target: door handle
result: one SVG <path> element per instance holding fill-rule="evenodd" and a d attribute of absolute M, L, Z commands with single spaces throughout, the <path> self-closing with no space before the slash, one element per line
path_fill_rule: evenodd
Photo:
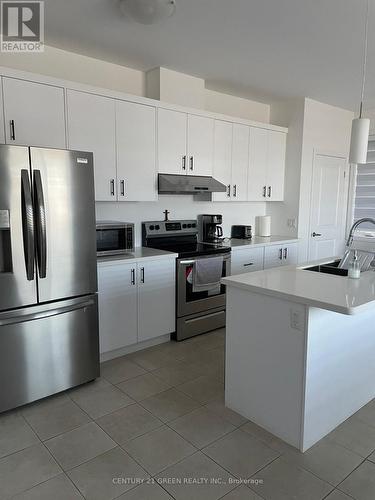
<path fill-rule="evenodd" d="M 233 196 L 236 197 L 237 197 L 237 185 L 235 185 L 237 184 L 233 185 Z"/>
<path fill-rule="evenodd" d="M 268 188 L 268 197 L 270 198 L 272 194 L 272 188 L 270 185 Z"/>
<path fill-rule="evenodd" d="M 288 253 L 288 248 L 286 248 L 288 247 L 284 248 L 284 259 L 287 259 Z"/>
<path fill-rule="evenodd" d="M 227 197 L 230 197 L 231 195 L 231 186 L 229 183 L 227 186 Z"/>
<path fill-rule="evenodd" d="M 123 178 L 120 182 L 120 195 L 124 197 L 125 195 L 125 181 Z"/>
<path fill-rule="evenodd" d="M 131 284 L 134 285 L 136 284 L 135 279 L 135 269 L 133 269 L 135 268 L 131 269 Z"/>
<path fill-rule="evenodd" d="M 186 171 L 186 158 L 187 158 L 185 154 L 183 157 L 182 155 L 182 170 L 185 171 Z"/>
<path fill-rule="evenodd" d="M 41 174 L 39 170 L 34 170 L 34 196 L 36 204 L 36 213 L 37 249 L 37 255 L 39 278 L 46 278 L 47 250 L 46 219 L 46 214 Z"/>
<path fill-rule="evenodd" d="M 282 260 L 283 258 L 283 250 L 281 247 L 279 250 L 279 260 Z"/>
<path fill-rule="evenodd" d="M 35 258 L 34 239 L 34 219 L 32 199 L 30 183 L 29 177 L 29 173 L 27 169 L 21 169 L 21 183 L 22 215 L 23 242 L 24 248 L 25 261 L 27 280 L 31 282 L 34 278 L 34 262 Z"/>
<path fill-rule="evenodd" d="M 190 170 L 193 171 L 194 167 L 194 160 L 193 156 L 190 156 Z"/>
<path fill-rule="evenodd" d="M 263 186 L 263 197 L 266 197 L 266 191 L 267 187 L 265 186 Z"/>
<path fill-rule="evenodd" d="M 318 237 L 323 235 L 320 233 L 316 233 L 315 230 L 312 234 L 312 237 Z"/>
<path fill-rule="evenodd" d="M 115 196 L 115 181 L 116 180 L 112 179 L 110 181 L 110 194 L 111 196 Z"/>
<path fill-rule="evenodd" d="M 13 141 L 15 141 L 16 138 L 15 133 L 15 122 L 14 120 L 10 120 L 10 139 Z"/>
<path fill-rule="evenodd" d="M 244 267 L 251 266 L 255 263 L 251 262 L 249 263 L 242 264 L 244 265 Z"/>
<path fill-rule="evenodd" d="M 145 270 L 143 266 L 141 269 L 141 283 L 145 283 Z"/>

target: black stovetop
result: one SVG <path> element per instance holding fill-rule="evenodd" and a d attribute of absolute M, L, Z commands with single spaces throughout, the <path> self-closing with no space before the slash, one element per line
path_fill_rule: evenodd
<path fill-rule="evenodd" d="M 150 247 L 175 253 L 177 253 L 179 257 L 191 257 L 220 254 L 229 252 L 232 250 L 228 247 L 224 247 L 220 245 L 202 243 L 194 242 L 189 243 L 185 242 L 186 243 L 170 242 L 163 243 L 159 241 L 157 242 L 151 242 L 147 245 Z"/>

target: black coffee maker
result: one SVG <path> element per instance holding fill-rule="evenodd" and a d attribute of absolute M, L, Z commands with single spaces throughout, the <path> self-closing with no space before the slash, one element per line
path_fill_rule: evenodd
<path fill-rule="evenodd" d="M 198 230 L 199 240 L 202 242 L 215 242 L 222 241 L 223 237 L 222 220 L 222 215 L 218 214 L 202 214 L 198 216 Z"/>

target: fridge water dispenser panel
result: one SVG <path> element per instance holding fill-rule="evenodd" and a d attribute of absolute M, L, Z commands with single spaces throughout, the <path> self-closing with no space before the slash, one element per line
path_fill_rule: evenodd
<path fill-rule="evenodd" d="M 0 210 L 0 273 L 7 273 L 12 272 L 12 263 L 11 244 L 10 227 L 10 223 L 9 210 Z"/>

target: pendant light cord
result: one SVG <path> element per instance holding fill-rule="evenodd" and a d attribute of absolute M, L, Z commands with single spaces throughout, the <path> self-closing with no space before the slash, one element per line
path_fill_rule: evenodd
<path fill-rule="evenodd" d="M 367 0 L 366 15 L 365 29 L 364 46 L 363 67 L 362 78 L 361 99 L 360 104 L 360 112 L 359 117 L 362 118 L 363 107 L 364 95 L 365 91 L 366 73 L 367 58 L 368 46 L 368 38 L 369 18 L 370 0 Z"/>

